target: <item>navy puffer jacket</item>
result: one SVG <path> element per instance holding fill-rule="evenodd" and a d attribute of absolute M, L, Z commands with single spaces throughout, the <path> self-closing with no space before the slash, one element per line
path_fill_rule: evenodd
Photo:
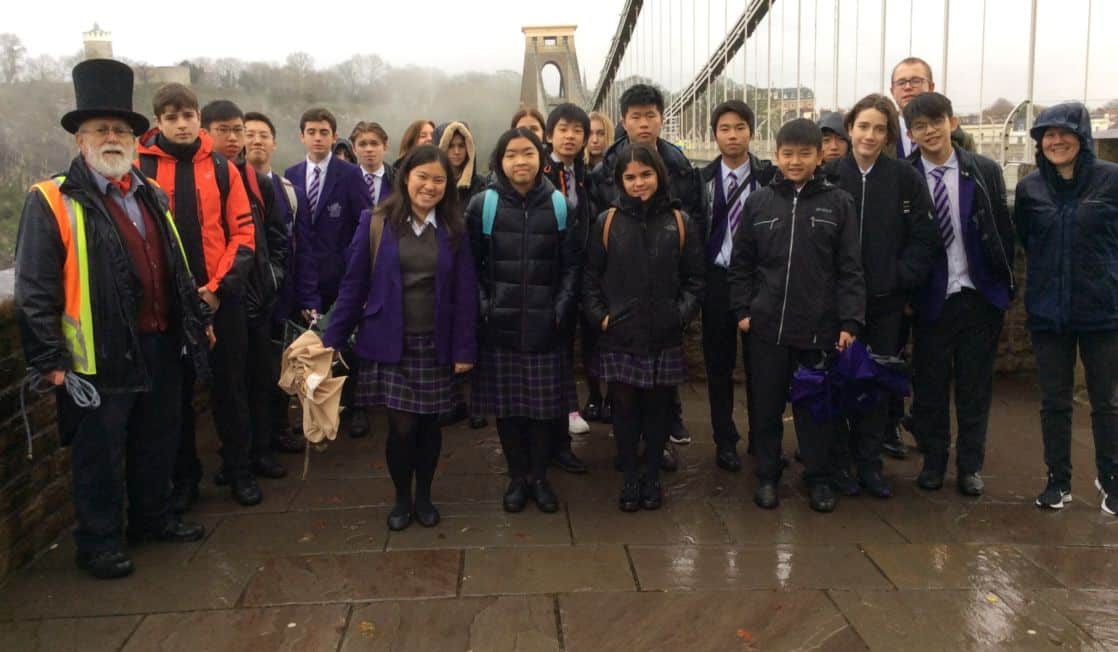
<path fill-rule="evenodd" d="M 1030 133 L 1037 143 L 1037 169 L 1019 182 L 1016 191 L 1015 219 L 1018 233 L 1027 254 L 1026 306 L 1029 330 L 1061 333 L 1117 330 L 1118 326 L 1118 165 L 1096 159 L 1088 110 L 1081 103 L 1067 103 L 1051 107 L 1039 115 Z M 1071 181 L 1062 179 L 1055 168 L 1043 155 L 1041 144 L 1045 131 L 1051 127 L 1063 127 L 1077 134 L 1081 146 Z"/>

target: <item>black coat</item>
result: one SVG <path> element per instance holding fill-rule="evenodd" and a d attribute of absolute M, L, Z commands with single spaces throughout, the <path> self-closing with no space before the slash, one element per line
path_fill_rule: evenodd
<path fill-rule="evenodd" d="M 664 192 L 659 192 L 645 204 L 626 196 L 619 203 L 608 233 L 608 250 L 602 239 L 608 210 L 598 216 L 591 230 L 583 276 L 582 310 L 589 323 L 599 327 L 605 317 L 610 316 L 609 325 L 599 341 L 601 349 L 639 354 L 654 354 L 666 348 L 681 345 L 684 327 L 698 315 L 705 287 L 705 265 L 700 236 L 694 223 L 686 214 L 682 214 L 685 234 L 682 250 L 674 210 L 677 205 Z"/>
<path fill-rule="evenodd" d="M 679 148 L 662 139 L 657 139 L 657 150 L 664 162 L 670 178 L 669 189 L 671 199 L 678 201 L 683 209 L 690 217 L 695 226 L 696 233 L 701 235 L 705 243 L 705 236 L 710 230 L 707 212 L 707 203 L 704 197 L 704 185 L 699 168 L 694 167 Z M 614 172 L 617 154 L 629 141 L 627 136 L 621 136 L 605 153 L 603 161 L 596 166 L 590 176 L 590 193 L 593 211 L 597 214 L 605 211 L 619 200 L 621 194 L 614 181 Z"/>
<path fill-rule="evenodd" d="M 579 254 L 576 236 L 570 228 L 560 232 L 552 201 L 553 186 L 545 179 L 525 196 L 513 189 L 501 176 L 489 186 L 500 194 L 491 236 L 483 234 L 482 216 L 485 192 L 471 198 L 466 212 L 467 230 L 473 251 L 479 289 L 482 342 L 499 348 L 535 353 L 555 350 L 561 342 L 560 333 L 572 316 L 575 305 Z M 568 207 L 568 217 L 574 212 Z"/>
<path fill-rule="evenodd" d="M 862 253 L 868 308 L 872 312 L 880 309 L 887 311 L 902 310 L 909 292 L 926 284 L 934 258 L 944 247 L 935 219 L 934 208 L 925 180 L 909 163 L 886 156 L 879 156 L 869 173 L 864 176 L 852 154 L 847 155 L 824 166 L 823 170 L 830 180 L 849 193 L 853 198 L 858 221 L 858 230 Z"/>
<path fill-rule="evenodd" d="M 273 180 L 242 162 L 237 166 L 245 183 L 254 222 L 255 243 L 253 267 L 247 278 L 244 296 L 246 314 L 249 319 L 257 319 L 270 315 L 285 279 L 286 261 L 289 244 L 286 225 L 285 206 L 277 200 Z M 248 179 L 249 173 L 254 175 L 262 196 L 256 195 Z"/>
<path fill-rule="evenodd" d="M 744 203 L 741 224 L 735 236 L 729 276 L 731 288 L 731 307 L 737 320 L 751 317 L 751 332 L 769 342 L 804 349 L 830 349 L 836 342 L 840 329 L 856 335 L 864 324 L 866 297 L 858 235 L 858 224 L 853 201 L 849 194 L 829 181 L 819 171 L 799 191 L 779 173 L 771 185 L 752 193 Z"/>
<path fill-rule="evenodd" d="M 151 390 L 151 380 L 141 348 L 138 317 L 143 291 L 132 260 L 82 156 L 74 159 L 60 188 L 63 195 L 77 200 L 84 208 L 92 318 L 97 374 L 89 378 L 101 394 L 132 393 Z M 24 352 L 29 365 L 45 375 L 52 370 L 72 370 L 72 362 L 61 328 L 64 293 L 63 263 L 67 254 L 53 212 L 39 190 L 32 190 L 26 199 L 21 217 L 16 251 L 15 296 Z M 192 355 L 199 378 L 208 376 L 207 356 L 208 346 L 203 329 L 211 316 L 198 296 L 181 248 L 166 219 L 167 197 L 149 181 L 137 189 L 135 195 L 153 217 L 167 262 L 170 335 L 179 339 Z M 133 173 L 142 177 L 142 173 L 135 167 Z"/>
<path fill-rule="evenodd" d="M 576 158 L 574 166 L 574 174 L 578 204 L 568 218 L 569 227 L 575 231 L 580 247 L 580 251 L 585 252 L 590 228 L 596 213 L 592 204 L 588 184 L 588 173 L 581 156 Z M 561 178 L 563 169 L 563 165 L 552 160 L 549 156 L 544 163 L 543 173 L 557 190 L 563 191 Z"/>

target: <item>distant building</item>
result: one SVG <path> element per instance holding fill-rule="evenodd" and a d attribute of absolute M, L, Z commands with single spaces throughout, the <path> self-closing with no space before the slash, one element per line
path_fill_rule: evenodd
<path fill-rule="evenodd" d="M 85 59 L 94 59 L 98 58 L 107 59 L 113 59 L 111 32 L 101 29 L 98 23 L 94 23 L 93 28 L 88 31 L 83 33 L 84 51 Z"/>
<path fill-rule="evenodd" d="M 163 85 L 169 83 L 180 83 L 189 86 L 190 80 L 190 69 L 185 66 L 133 66 L 137 84 Z M 83 33 L 84 53 L 85 59 L 103 58 L 110 59 L 114 58 L 112 44 L 112 33 L 101 28 L 98 23 L 94 23 L 92 29 Z"/>

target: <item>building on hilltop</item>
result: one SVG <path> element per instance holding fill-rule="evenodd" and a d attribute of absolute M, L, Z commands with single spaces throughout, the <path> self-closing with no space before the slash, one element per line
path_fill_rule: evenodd
<path fill-rule="evenodd" d="M 142 66 L 132 65 L 137 84 L 163 85 L 169 83 L 180 83 L 189 86 L 190 80 L 190 69 L 185 66 Z M 110 31 L 102 29 L 98 23 L 94 23 L 92 29 L 83 33 L 84 59 L 104 58 L 113 59 L 112 35 Z"/>

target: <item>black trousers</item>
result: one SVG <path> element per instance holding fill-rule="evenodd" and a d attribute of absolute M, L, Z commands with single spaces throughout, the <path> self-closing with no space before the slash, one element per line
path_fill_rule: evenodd
<path fill-rule="evenodd" d="M 838 425 L 832 448 L 832 461 L 836 467 L 849 468 L 852 458 L 859 474 L 882 470 L 881 455 L 885 432 L 890 422 L 891 399 L 887 397 L 865 414 L 849 420 L 849 429 Z M 877 313 L 867 312 L 867 324 L 859 339 L 874 353 L 880 355 L 896 355 L 899 351 L 903 312 L 899 310 Z M 849 435 L 844 437 L 848 429 Z"/>
<path fill-rule="evenodd" d="M 642 435 L 645 443 L 643 467 L 646 478 L 651 482 L 658 481 L 660 458 L 671 431 L 673 410 L 672 394 L 678 395 L 677 388 L 672 386 L 658 386 L 650 388 L 641 388 L 613 381 L 608 387 L 613 400 L 613 426 L 616 444 L 625 482 L 630 483 L 636 482 L 641 465 L 638 459 L 638 451 Z"/>
<path fill-rule="evenodd" d="M 177 338 L 157 334 L 141 336 L 141 347 L 152 384 L 151 390 L 143 393 L 101 394 L 101 405 L 95 409 L 81 409 L 74 405 L 63 389 L 56 392 L 60 409 L 77 417 L 77 428 L 71 444 L 72 489 L 77 523 L 74 540 L 80 552 L 120 551 L 123 545 L 125 495 L 127 491 L 128 523 L 133 529 L 158 529 L 170 518 L 170 479 L 175 457 L 182 376 Z"/>
<path fill-rule="evenodd" d="M 779 345 L 750 334 L 750 372 L 754 377 L 753 389 L 756 414 L 753 443 L 756 456 L 756 473 L 761 482 L 777 482 L 784 467 L 780 459 L 783 434 L 783 416 L 788 398 L 792 376 L 800 365 L 814 365 L 821 359 L 823 351 L 798 349 Z M 805 468 L 804 479 L 810 486 L 830 480 L 831 471 L 829 455 L 834 433 L 833 422 L 816 422 L 807 406 L 793 406 L 793 414 L 800 454 Z"/>
<path fill-rule="evenodd" d="M 924 466 L 941 472 L 946 470 L 951 439 L 950 426 L 950 391 L 953 382 L 957 422 L 956 465 L 960 474 L 976 473 L 982 469 L 993 384 L 993 372 L 1005 313 L 989 303 L 979 292 L 967 289 L 948 298 L 939 319 L 932 323 L 917 323 L 914 330 L 913 428 L 925 456 Z"/>
<path fill-rule="evenodd" d="M 291 432 L 290 412 L 291 397 L 274 383 L 269 389 L 270 395 L 269 401 L 270 405 L 272 436 L 276 438 Z M 283 322 L 272 322 L 270 326 L 270 353 L 276 381 L 281 373 L 285 325 Z"/>
<path fill-rule="evenodd" d="M 273 390 L 277 388 L 278 374 L 278 362 L 273 354 L 270 317 L 264 316 L 247 322 L 246 360 L 245 379 L 251 429 L 250 457 L 255 460 L 270 453 L 274 435 Z"/>
<path fill-rule="evenodd" d="M 231 297 L 223 299 L 215 315 L 213 326 L 217 341 L 210 353 L 212 376 L 210 398 L 216 430 L 220 441 L 223 470 L 232 475 L 249 473 L 250 452 L 252 436 L 246 379 L 246 365 L 248 341 L 248 328 L 243 306 L 239 298 Z M 174 481 L 175 485 L 198 484 L 202 477 L 202 467 L 197 452 L 194 406 L 195 375 L 188 359 L 183 366 L 185 372 L 182 385 L 180 442 L 175 464 Z"/>
<path fill-rule="evenodd" d="M 747 335 L 741 332 L 730 308 L 729 287 L 726 268 L 711 264 L 708 268 L 706 294 L 703 305 L 702 322 L 702 347 L 706 366 L 711 425 L 715 444 L 720 449 L 733 449 L 741 437 L 733 420 L 733 398 L 734 392 L 733 373 L 737 363 L 738 345 L 740 341 L 743 365 L 748 373 L 749 343 Z M 755 411 L 752 401 L 752 374 L 747 373 L 745 390 L 749 433 L 754 431 Z"/>
<path fill-rule="evenodd" d="M 1091 418 L 1098 478 L 1112 491 L 1117 490 L 1113 478 L 1118 471 L 1118 331 L 1063 333 L 1032 332 L 1032 339 L 1037 362 L 1038 381 L 1042 392 L 1041 417 L 1045 461 L 1049 472 L 1055 479 L 1070 482 L 1072 470 L 1071 457 L 1072 419 L 1075 367 L 1077 352 L 1084 365 L 1088 395 L 1091 406 Z"/>

